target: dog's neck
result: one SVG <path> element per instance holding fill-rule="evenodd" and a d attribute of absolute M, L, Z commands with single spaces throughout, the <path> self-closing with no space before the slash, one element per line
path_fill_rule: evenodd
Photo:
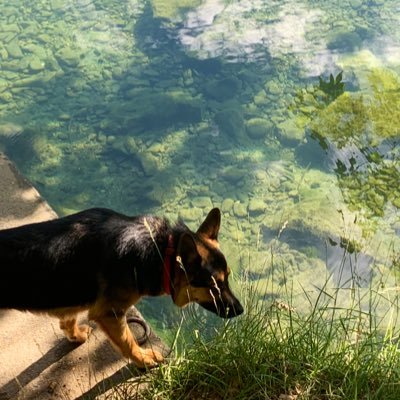
<path fill-rule="evenodd" d="M 174 266 L 175 268 L 173 257 L 175 253 L 174 245 L 173 240 L 173 236 L 169 234 L 168 238 L 168 242 L 167 247 L 165 251 L 164 257 L 163 276 L 163 289 L 166 294 L 171 295 L 172 293 L 172 287 L 173 281 L 172 283 L 174 272 Z M 171 262 L 172 259 L 172 264 Z"/>

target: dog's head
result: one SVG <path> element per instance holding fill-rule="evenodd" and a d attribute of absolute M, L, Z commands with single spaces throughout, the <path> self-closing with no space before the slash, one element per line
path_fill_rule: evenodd
<path fill-rule="evenodd" d="M 208 215 L 195 234 L 191 232 L 182 233 L 179 239 L 177 250 L 177 264 L 174 281 L 174 289 L 173 300 L 177 306 L 182 307 L 191 302 L 195 302 L 210 311 L 224 318 L 231 318 L 243 313 L 243 307 L 231 291 L 228 281 L 230 271 L 225 258 L 219 248 L 217 238 L 219 230 L 221 218 L 220 212 L 218 208 L 214 208 Z"/>

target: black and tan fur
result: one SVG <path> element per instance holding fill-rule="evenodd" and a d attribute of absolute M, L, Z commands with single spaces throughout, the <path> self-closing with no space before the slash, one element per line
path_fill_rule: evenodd
<path fill-rule="evenodd" d="M 193 301 L 222 317 L 229 318 L 243 313 L 243 308 L 229 289 L 228 281 L 229 269 L 217 241 L 220 224 L 220 212 L 217 208 L 211 211 L 196 233 L 192 232 L 181 222 L 171 228 L 167 220 L 152 216 L 126 216 L 110 210 L 97 208 L 87 210 L 62 218 L 0 231 L 0 308 L 45 313 L 60 318 L 60 326 L 69 340 L 84 343 L 90 332 L 90 326 L 77 324 L 77 313 L 88 310 L 88 320 L 93 320 L 100 326 L 120 352 L 140 367 L 151 367 L 162 361 L 162 355 L 152 350 L 139 347 L 126 322 L 126 313 L 130 306 L 138 302 L 142 296 L 158 296 L 166 293 L 163 282 L 164 257 L 168 244 L 169 235 L 173 237 L 173 253 L 171 257 L 171 297 L 177 306 L 182 307 Z"/>

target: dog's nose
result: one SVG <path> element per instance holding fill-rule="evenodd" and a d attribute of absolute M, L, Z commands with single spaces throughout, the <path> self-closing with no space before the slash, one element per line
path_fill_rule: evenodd
<path fill-rule="evenodd" d="M 244 310 L 242 306 L 239 302 L 235 302 L 234 304 L 229 305 L 226 310 L 226 318 L 232 318 L 241 315 L 244 311 Z"/>
<path fill-rule="evenodd" d="M 241 315 L 244 311 L 244 309 L 240 303 L 239 303 L 235 306 L 234 310 L 236 315 L 237 316 Z"/>

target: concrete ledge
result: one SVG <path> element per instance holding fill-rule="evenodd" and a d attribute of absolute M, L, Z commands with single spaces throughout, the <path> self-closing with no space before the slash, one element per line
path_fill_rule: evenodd
<path fill-rule="evenodd" d="M 44 315 L 34 315 L 13 310 L 0 310 L 0 400 L 42 400 L 59 399 L 68 400 L 88 398 L 93 399 L 105 392 L 114 385 L 140 374 L 136 368 L 129 364 L 113 349 L 103 333 L 95 327 L 87 342 L 80 346 L 68 342 L 59 328 L 57 320 Z M 0 229 L 56 218 L 56 214 L 36 190 L 18 171 L 8 158 L 0 153 Z M 149 339 L 143 347 L 152 347 L 166 354 L 169 350 L 154 333 L 150 330 Z M 138 323 L 131 323 L 131 328 L 137 337 L 143 336 L 143 329 Z M 141 317 L 136 308 L 132 307 L 131 311 L 132 315 Z M 0 280 L 2 268 L 9 266 L 0 266 Z"/>

